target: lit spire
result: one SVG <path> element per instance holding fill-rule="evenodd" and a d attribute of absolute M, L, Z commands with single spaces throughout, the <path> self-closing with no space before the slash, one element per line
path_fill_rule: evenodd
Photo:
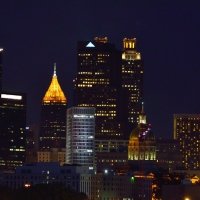
<path fill-rule="evenodd" d="M 139 116 L 139 124 L 146 124 L 146 116 L 144 110 L 144 102 L 142 102 L 142 108 L 141 112 Z"/>
<path fill-rule="evenodd" d="M 67 102 L 67 100 L 58 82 L 58 79 L 56 75 L 56 63 L 54 63 L 54 71 L 51 83 L 43 98 L 43 102 L 44 104 L 55 103 L 66 104 Z"/>
<path fill-rule="evenodd" d="M 54 63 L 54 75 L 52 76 L 56 76 L 56 63 Z"/>

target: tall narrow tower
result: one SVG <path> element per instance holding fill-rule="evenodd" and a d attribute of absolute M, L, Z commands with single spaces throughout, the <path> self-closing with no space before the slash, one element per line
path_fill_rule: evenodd
<path fill-rule="evenodd" d="M 144 71 L 143 66 L 143 62 L 141 59 L 141 54 L 137 51 L 136 50 L 136 38 L 130 38 L 132 39 L 124 38 L 123 41 L 122 63 L 122 88 L 127 91 L 128 97 L 128 101 L 126 109 L 126 111 L 128 114 L 128 121 L 132 123 L 138 123 L 139 121 L 139 116 L 143 99 L 143 90 L 144 86 L 143 85 L 144 80 L 143 82 L 144 76 L 143 78 Z"/>
<path fill-rule="evenodd" d="M 3 50 L 4 49 L 0 48 L 0 94 L 2 90 L 2 54 Z"/>
<path fill-rule="evenodd" d="M 54 71 L 51 83 L 42 101 L 41 117 L 40 122 L 40 139 L 39 143 L 40 149 L 59 148 L 65 148 L 66 146 L 66 118 L 67 100 L 58 82 L 57 76 L 56 73 L 56 63 L 54 63 Z"/>

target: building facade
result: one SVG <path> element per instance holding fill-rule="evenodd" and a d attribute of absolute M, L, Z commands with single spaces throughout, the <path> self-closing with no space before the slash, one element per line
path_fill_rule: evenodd
<path fill-rule="evenodd" d="M 40 122 L 40 130 L 39 147 L 40 149 L 59 148 L 65 148 L 66 144 L 66 118 L 67 100 L 58 82 L 57 76 L 56 73 L 56 64 L 54 64 L 54 72 L 51 83 L 42 101 L 41 115 Z"/>
<path fill-rule="evenodd" d="M 152 196 L 152 178 L 148 176 L 143 176 L 132 173 L 134 172 L 121 173 L 117 173 L 112 171 L 106 170 L 102 173 L 94 174 L 94 171 L 87 167 L 72 165 L 59 166 L 61 164 L 53 162 L 55 163 L 28 163 L 16 168 L 15 172 L 10 173 L 8 172 L 0 172 L 0 185 L 5 185 L 11 188 L 16 189 L 23 187 L 33 186 L 37 184 L 46 184 L 63 183 L 66 187 L 71 186 L 75 191 L 79 192 L 83 192 L 87 195 L 89 199 L 94 200 L 127 200 L 138 199 L 151 200 Z M 143 193 L 140 193 L 139 189 L 141 179 L 144 183 L 143 188 Z"/>
<path fill-rule="evenodd" d="M 22 187 L 33 186 L 37 184 L 49 184 L 60 183 L 62 182 L 67 188 L 67 186 L 71 186 L 75 191 L 80 192 L 84 192 L 89 198 L 91 193 L 90 189 L 91 187 L 90 183 L 88 186 L 88 180 L 81 177 L 88 177 L 92 175 L 93 174 L 93 170 L 89 170 L 89 168 L 87 167 L 68 165 L 62 166 L 57 162 L 43 163 L 39 162 L 41 163 L 27 163 L 22 166 L 16 168 L 15 172 L 11 173 L 7 172 L 0 172 L 0 185 L 5 185 L 14 189 L 18 189 Z M 83 186 L 86 185 L 86 187 Z"/>
<path fill-rule="evenodd" d="M 106 169 L 103 173 L 95 174 L 97 175 L 92 175 L 91 186 L 91 200 L 132 200 L 136 199 L 151 200 L 152 198 L 152 180 L 150 177 L 146 176 L 138 176 L 138 175 L 131 172 L 121 173 L 117 173 L 113 171 L 107 170 Z M 140 193 L 140 188 L 139 190 L 141 179 L 144 183 L 143 188 L 143 193 Z"/>
<path fill-rule="evenodd" d="M 66 149 L 64 148 L 58 149 L 60 148 L 49 148 L 51 149 L 46 149 L 42 151 L 37 151 L 37 161 L 35 162 L 59 162 L 61 166 L 65 164 L 66 164 Z"/>
<path fill-rule="evenodd" d="M 95 127 L 95 108 L 93 107 L 72 107 L 67 110 L 67 120 L 66 125 L 67 123 L 66 138 L 66 163 L 69 164 L 79 164 L 83 166 L 88 166 L 92 168 L 94 167 L 94 149 Z"/>
<path fill-rule="evenodd" d="M 22 93 L 18 93 L 2 92 L 0 98 L 0 138 L 1 136 L 0 145 L 0 170 L 14 170 L 17 166 L 21 166 L 24 163 L 25 159 L 25 144 L 26 140 L 25 138 L 26 116 L 26 94 Z"/>
<path fill-rule="evenodd" d="M 175 139 L 160 139 L 156 140 L 156 157 L 157 163 L 159 168 L 170 170 L 180 169 L 183 167 L 182 162 L 182 154 L 180 151 L 180 145 L 179 140 Z"/>
<path fill-rule="evenodd" d="M 199 151 L 200 139 L 200 114 L 174 114 L 174 139 L 178 139 L 180 144 L 180 151 L 182 154 L 182 163 L 184 168 L 187 169 L 199 169 L 200 165 L 200 155 Z"/>
<path fill-rule="evenodd" d="M 96 109 L 95 115 L 96 119 L 95 139 L 128 139 L 130 131 L 136 126 L 136 122 L 139 115 L 138 110 L 141 107 L 139 103 L 143 97 L 143 67 L 140 55 L 136 50 L 135 47 L 136 40 L 130 44 L 133 44 L 127 48 L 125 44 L 123 54 L 122 52 L 116 49 L 114 44 L 108 43 L 108 38 L 100 38 L 96 37 L 93 42 L 87 41 L 82 41 L 78 42 L 77 71 L 77 76 L 74 82 L 74 106 L 86 107 L 89 106 L 97 108 Z M 125 43 L 129 41 L 126 39 Z"/>

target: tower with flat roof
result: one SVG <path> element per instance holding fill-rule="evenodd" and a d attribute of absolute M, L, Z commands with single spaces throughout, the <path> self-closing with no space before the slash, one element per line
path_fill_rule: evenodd
<path fill-rule="evenodd" d="M 95 108 L 93 107 L 72 107 L 67 110 L 67 121 L 66 142 L 66 163 L 69 164 L 78 164 L 84 166 L 88 166 L 92 169 L 94 166 L 94 149 L 95 127 Z"/>
<path fill-rule="evenodd" d="M 0 170 L 14 170 L 17 166 L 21 166 L 25 161 L 25 138 L 26 116 L 26 94 L 23 93 L 3 92 L 0 95 L 0 138 L 1 136 L 0 145 Z"/>

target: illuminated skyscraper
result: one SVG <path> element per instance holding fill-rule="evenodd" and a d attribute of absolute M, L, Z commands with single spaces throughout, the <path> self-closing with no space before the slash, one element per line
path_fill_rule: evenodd
<path fill-rule="evenodd" d="M 136 123 L 140 121 L 138 121 L 139 114 L 141 110 L 141 107 L 143 99 L 143 75 L 144 71 L 143 66 L 143 61 L 141 60 L 141 56 L 139 52 L 136 51 L 136 38 L 129 39 L 125 38 L 123 40 L 122 65 L 122 87 L 128 94 L 128 101 L 126 109 L 127 109 L 128 117 L 128 121 L 132 123 Z"/>
<path fill-rule="evenodd" d="M 54 72 L 51 83 L 43 99 L 42 104 L 41 114 L 40 125 L 40 139 L 39 143 L 40 149 L 59 148 L 65 148 L 66 146 L 66 118 L 67 100 L 58 82 L 57 76 L 56 73 L 56 64 L 54 64 Z"/>
<path fill-rule="evenodd" d="M 25 160 L 25 138 L 26 116 L 26 94 L 18 93 L 2 92 L 0 98 L 0 139 L 1 137 L 0 144 L 0 170 L 14 170 L 16 166 L 21 166 Z"/>
<path fill-rule="evenodd" d="M 200 167 L 200 140 L 200 114 L 174 114 L 174 139 L 178 139 L 180 143 L 180 150 L 182 154 L 182 158 L 183 166 L 187 169 L 199 169 Z"/>
<path fill-rule="evenodd" d="M 95 107 L 96 109 L 95 115 L 96 119 L 95 134 L 95 139 L 128 139 L 131 131 L 137 124 L 137 122 L 141 108 L 141 100 L 143 97 L 143 69 L 140 54 L 136 51 L 135 46 L 136 40 L 131 40 L 125 39 L 124 49 L 123 53 L 115 48 L 115 44 L 108 43 L 108 38 L 100 38 L 96 37 L 93 42 L 87 41 L 82 41 L 78 42 L 77 78 L 74 81 L 74 106 L 88 107 Z M 131 45 L 127 47 L 125 43 L 131 43 Z"/>
<path fill-rule="evenodd" d="M 2 54 L 3 50 L 4 49 L 0 48 L 0 94 L 2 90 Z"/>
<path fill-rule="evenodd" d="M 66 142 L 66 163 L 69 164 L 79 164 L 83 166 L 88 166 L 92 168 L 94 167 L 94 148 L 95 126 L 95 118 L 94 116 L 95 112 L 95 108 L 93 107 L 72 107 L 67 110 L 67 121 Z"/>

